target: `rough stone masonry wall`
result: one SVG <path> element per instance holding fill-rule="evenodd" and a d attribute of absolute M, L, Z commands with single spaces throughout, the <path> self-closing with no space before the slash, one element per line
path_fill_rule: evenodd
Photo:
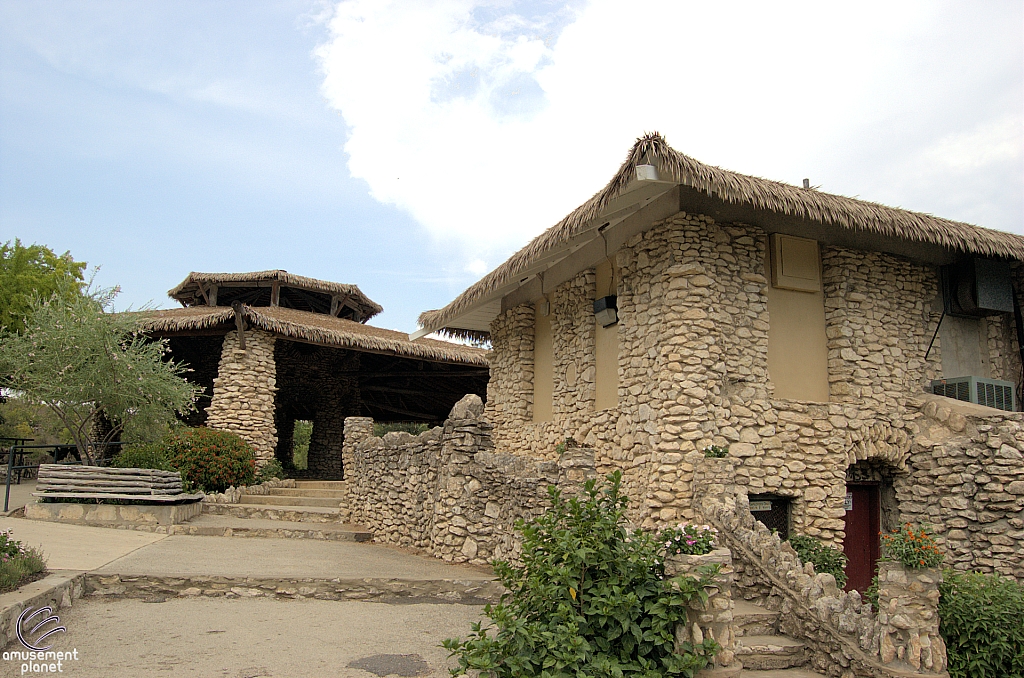
<path fill-rule="evenodd" d="M 378 439 L 372 436 L 372 421 L 367 418 L 347 418 L 345 432 L 345 459 L 348 466 L 348 503 L 353 521 L 369 527 L 377 541 L 416 548 L 450 562 L 488 563 L 492 558 L 515 559 L 520 551 L 513 529 L 516 520 L 534 517 L 548 506 L 547 486 L 558 485 L 570 490 L 593 473 L 593 451 L 578 448 L 569 450 L 556 462 L 541 462 L 518 456 L 494 453 L 489 424 L 482 420 L 483 404 L 478 396 L 468 395 L 455 406 L 443 427 L 437 427 L 418 436 L 395 432 Z"/>
<path fill-rule="evenodd" d="M 933 481 L 922 473 L 933 453 L 912 446 L 923 414 L 906 403 L 940 372 L 942 346 L 938 338 L 926 362 L 924 357 L 940 314 L 937 271 L 893 255 L 822 246 L 823 282 L 831 403 L 775 400 L 767 369 L 768 318 L 765 258 L 768 236 L 761 228 L 739 224 L 719 224 L 707 216 L 679 213 L 628 241 L 615 256 L 621 279 L 618 289 L 619 407 L 595 412 L 587 391 L 579 391 L 579 406 L 539 425 L 532 422 L 532 309 L 524 305 L 505 312 L 491 328 L 495 356 L 489 393 L 496 448 L 551 459 L 556 444 L 568 434 L 595 448 L 599 473 L 622 469 L 625 492 L 634 499 L 633 519 L 652 527 L 694 517 L 691 503 L 693 466 L 686 457 L 710 444 L 728 445 L 737 462 L 736 481 L 750 492 L 789 496 L 794 530 L 837 545 L 844 538 L 844 499 L 848 468 L 860 461 L 877 465 L 893 476 L 902 501 L 910 501 L 909 519 L 918 514 L 912 506 Z M 576 318 L 579 325 L 557 325 L 574 338 L 592 327 L 591 292 L 582 276 L 560 287 L 551 306 L 558 318 Z M 992 364 L 1015 361 L 994 352 L 1006 349 L 1006 341 L 990 341 Z M 590 344 L 569 341 L 563 345 L 581 365 L 584 357 L 576 354 Z M 556 390 L 564 396 L 571 392 L 556 369 Z M 922 461 L 908 465 L 912 455 Z"/>
<path fill-rule="evenodd" d="M 276 385 L 276 369 L 274 357 L 275 336 L 255 329 L 245 332 L 246 349 L 240 349 L 237 331 L 229 332 L 224 339 L 218 375 L 214 381 L 213 396 L 207 411 L 206 425 L 210 428 L 229 431 L 238 434 L 255 448 L 259 460 L 268 460 L 274 457 L 277 441 L 277 434 L 274 417 Z"/>

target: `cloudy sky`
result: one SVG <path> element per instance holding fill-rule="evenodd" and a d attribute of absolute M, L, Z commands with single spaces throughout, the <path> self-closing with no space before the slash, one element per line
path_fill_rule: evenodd
<path fill-rule="evenodd" d="M 0 238 L 42 243 L 100 267 L 99 283 L 122 285 L 120 304 L 170 306 L 164 294 L 190 271 L 243 271 L 273 268 L 357 285 L 387 309 L 374 323 L 412 332 L 418 312 L 440 306 L 601 188 L 641 133 L 658 130 L 681 152 L 728 169 L 798 184 L 805 176 L 822 189 L 1009 231 L 1024 233 L 1024 3 L 1008 0 L 828 3 L 814 2 L 562 1 L 214 0 L 165 2 L 0 0 Z"/>

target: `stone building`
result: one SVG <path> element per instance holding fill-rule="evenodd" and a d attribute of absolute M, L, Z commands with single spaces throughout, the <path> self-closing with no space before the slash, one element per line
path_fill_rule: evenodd
<path fill-rule="evenodd" d="M 709 445 L 728 446 L 738 486 L 747 492 L 755 516 L 784 534 L 794 530 L 846 548 L 852 587 L 864 590 L 879 554 L 879 532 L 905 521 L 929 524 L 949 552 L 948 564 L 1024 577 L 1024 428 L 1019 410 L 1023 237 L 858 200 L 729 172 L 686 157 L 655 134 L 640 138 L 617 173 L 601 191 L 442 309 L 421 314 L 419 337 L 431 332 L 490 339 L 493 351 L 486 409 L 496 450 L 555 460 L 555 445 L 569 436 L 596 450 L 598 472 L 620 469 L 638 521 L 653 527 L 694 517 L 693 465 Z M 944 379 L 951 389 L 982 383 L 981 405 L 932 394 L 933 382 Z"/>
<path fill-rule="evenodd" d="M 169 293 L 183 308 L 150 312 L 144 326 L 150 335 L 167 339 L 172 359 L 183 362 L 190 370 L 187 377 L 205 390 L 188 424 L 233 431 L 251 443 L 261 459 L 291 460 L 295 420 L 310 420 L 313 425 L 308 457 L 308 476 L 336 480 L 343 477 L 342 453 L 345 416 L 364 416 L 379 422 L 410 421 L 433 424 L 443 421 L 454 404 L 467 393 L 484 395 L 488 374 L 487 351 L 425 338 L 411 342 L 407 334 L 365 324 L 383 309 L 355 286 L 312 279 L 278 270 L 235 274 L 192 273 Z"/>

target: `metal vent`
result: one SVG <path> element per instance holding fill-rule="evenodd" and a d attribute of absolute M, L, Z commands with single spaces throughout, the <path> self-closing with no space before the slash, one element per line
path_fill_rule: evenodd
<path fill-rule="evenodd" d="M 934 394 L 959 400 L 978 404 L 1007 411 L 1016 411 L 1014 382 L 986 379 L 970 376 L 933 381 L 931 390 Z"/>

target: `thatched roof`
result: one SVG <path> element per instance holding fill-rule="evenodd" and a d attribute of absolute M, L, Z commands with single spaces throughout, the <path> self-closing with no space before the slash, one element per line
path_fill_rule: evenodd
<path fill-rule="evenodd" d="M 252 287 L 269 287 L 275 283 L 284 286 L 345 299 L 348 306 L 359 310 L 363 322 L 383 311 L 382 307 L 363 294 L 357 286 L 327 281 L 291 274 L 284 270 L 268 270 L 243 273 L 214 273 L 192 272 L 178 285 L 169 291 L 168 295 L 187 306 L 205 304 L 202 291 L 213 285 L 223 286 L 250 283 Z"/>
<path fill-rule="evenodd" d="M 488 351 L 443 341 L 424 339 L 410 340 L 406 333 L 371 326 L 349 320 L 280 307 L 257 307 L 241 306 L 247 327 L 264 330 L 280 336 L 320 345 L 436 361 L 450 362 L 488 367 Z M 235 318 L 233 309 L 229 307 L 194 306 L 186 308 L 143 312 L 142 326 L 145 331 L 156 333 L 184 332 L 209 329 L 221 326 L 227 331 L 234 328 Z"/>
<path fill-rule="evenodd" d="M 497 291 L 515 281 L 536 261 L 596 226 L 604 210 L 636 180 L 636 166 L 652 164 L 657 167 L 660 179 L 697 190 L 726 203 L 738 204 L 819 223 L 825 227 L 864 232 L 901 240 L 927 243 L 956 251 L 990 257 L 1024 260 L 1024 237 L 874 203 L 732 172 L 702 163 L 671 148 L 660 134 L 652 133 L 638 139 L 622 165 L 605 187 L 559 222 L 540 235 L 442 309 L 422 313 L 418 320 L 424 331 L 444 330 L 450 335 L 479 336 L 479 331 L 460 329 L 456 320 L 460 315 L 488 300 Z"/>

